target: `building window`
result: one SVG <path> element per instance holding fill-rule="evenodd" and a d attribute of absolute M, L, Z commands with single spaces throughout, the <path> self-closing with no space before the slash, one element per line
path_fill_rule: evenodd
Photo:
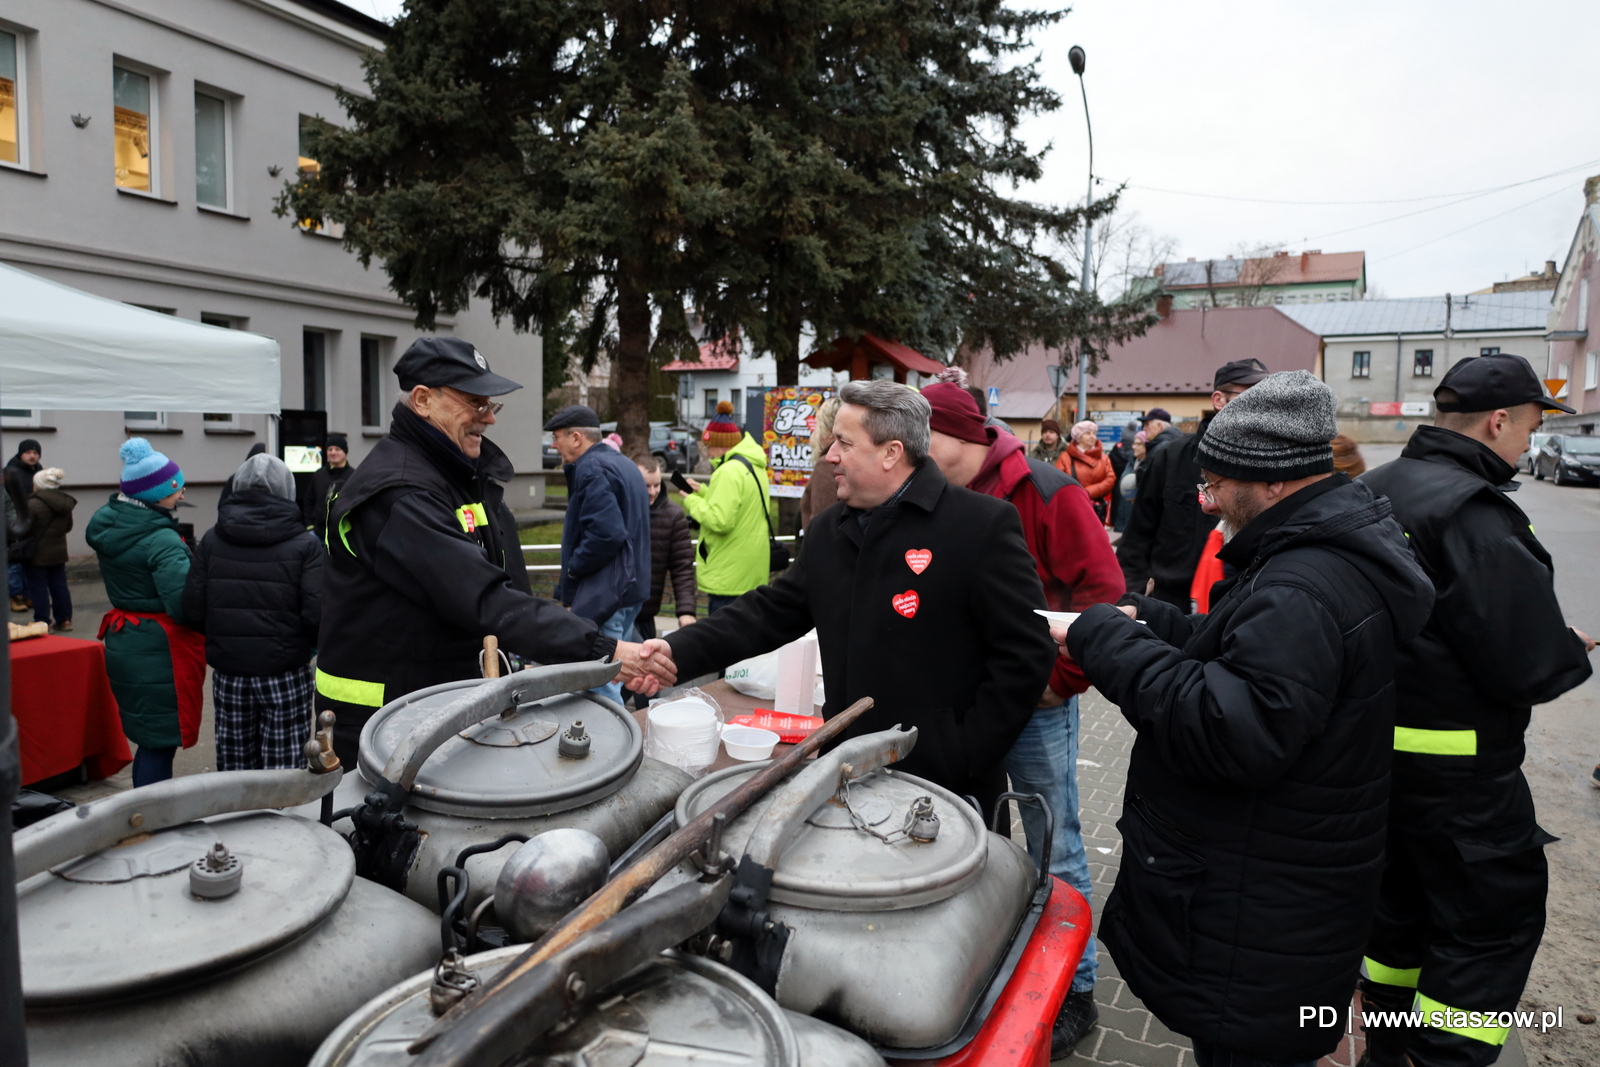
<path fill-rule="evenodd" d="M 324 332 L 306 329 L 303 333 L 303 398 L 302 409 L 310 411 L 326 411 L 327 336 Z"/>
<path fill-rule="evenodd" d="M 1590 351 L 1585 356 L 1585 390 L 1591 390 L 1600 385 L 1600 353 Z"/>
<path fill-rule="evenodd" d="M 0 408 L 0 426 L 20 428 L 35 428 L 41 426 L 41 411 L 37 409 Z"/>
<path fill-rule="evenodd" d="M 1480 356 L 1496 355 L 1501 354 L 1501 348 L 1497 347 L 1480 347 Z"/>
<path fill-rule="evenodd" d="M 331 124 L 313 116 L 301 114 L 299 120 L 298 170 L 301 174 L 320 174 L 320 163 L 312 154 L 310 143 L 311 135 L 316 131 L 331 128 Z M 344 232 L 343 225 L 325 218 L 319 219 L 304 218 L 299 220 L 302 231 L 334 238 L 342 238 Z"/>
<path fill-rule="evenodd" d="M 1556 399 L 1564 399 L 1568 394 L 1570 385 L 1571 365 L 1569 362 L 1561 362 L 1558 367 L 1557 378 L 1563 383 L 1560 388 L 1554 395 Z"/>
<path fill-rule="evenodd" d="M 714 389 L 706 389 L 704 392 L 704 406 L 703 413 L 705 418 L 710 419 L 715 417 L 718 400 L 718 390 Z"/>
<path fill-rule="evenodd" d="M 22 98 L 24 80 L 22 68 L 24 57 L 17 35 L 0 30 L 0 163 L 27 166 L 25 155 L 25 109 Z"/>
<path fill-rule="evenodd" d="M 734 411 L 734 419 L 738 422 L 743 422 L 745 414 L 742 409 L 743 389 L 731 389 L 730 396 L 731 401 Z"/>
<path fill-rule="evenodd" d="M 157 411 L 124 411 L 124 424 L 127 429 L 140 430 L 162 430 L 167 428 L 166 413 Z"/>
<path fill-rule="evenodd" d="M 231 207 L 229 153 L 229 109 L 226 101 L 217 96 L 201 92 L 195 92 L 195 135 L 196 201 L 202 205 L 228 211 Z"/>
<path fill-rule="evenodd" d="M 1351 377 L 1356 378 L 1371 378 L 1371 351 L 1356 351 L 1352 355 Z"/>
<path fill-rule="evenodd" d="M 1433 377 L 1433 351 L 1420 349 L 1414 351 L 1413 372 L 1413 377 Z"/>
<path fill-rule="evenodd" d="M 149 75 L 114 65 L 114 147 L 115 183 L 117 187 L 149 193 L 157 193 L 154 182 L 155 124 L 151 79 Z"/>
<path fill-rule="evenodd" d="M 383 424 L 383 376 L 381 339 L 373 337 L 361 337 L 360 342 L 361 391 L 361 417 L 363 427 L 381 428 Z"/>

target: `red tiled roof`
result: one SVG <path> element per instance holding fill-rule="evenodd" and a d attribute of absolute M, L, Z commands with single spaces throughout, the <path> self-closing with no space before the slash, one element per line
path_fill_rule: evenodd
<path fill-rule="evenodd" d="M 727 353 L 728 346 L 724 341 L 699 345 L 699 361 L 674 360 L 662 366 L 661 370 L 665 372 L 721 372 L 738 370 L 740 360 L 736 347 L 732 354 Z"/>
<path fill-rule="evenodd" d="M 932 376 L 948 368 L 944 365 L 900 343 L 883 339 L 871 333 L 864 333 L 857 339 L 839 338 L 828 345 L 811 353 L 804 361 L 807 365 L 841 371 L 849 371 L 854 356 L 860 351 L 864 351 L 869 362 L 889 363 L 903 370 Z"/>
<path fill-rule="evenodd" d="M 1232 360 L 1257 357 L 1272 371 L 1297 370 L 1315 371 L 1320 339 L 1273 306 L 1256 307 L 1174 310 L 1144 335 L 1112 349 L 1100 362 L 1100 373 L 1090 377 L 1089 393 L 1102 395 L 1211 394 L 1215 369 Z M 1024 353 L 998 365 L 986 352 L 974 355 L 969 368 L 970 382 L 983 388 L 999 387 L 1002 403 L 994 412 L 998 417 L 1038 418 L 1044 416 L 1053 403 L 1046 368 L 1058 359 L 1057 351 L 1034 345 Z M 1064 388 L 1068 394 L 1076 390 L 1076 370 Z"/>
<path fill-rule="evenodd" d="M 1360 280 L 1364 275 L 1364 251 L 1340 253 L 1303 252 L 1279 256 L 1247 259 L 1243 261 L 1242 276 L 1251 284 L 1262 284 L 1274 286 Z M 1195 281 L 1169 281 L 1164 287 L 1173 290 L 1193 290 L 1207 288 L 1202 276 Z M 1178 274 L 1183 277 L 1192 272 L 1198 264 L 1167 264 L 1163 275 Z M 1217 280 L 1217 287 L 1229 287 L 1238 282 Z M 1188 268 L 1181 272 L 1172 268 Z"/>

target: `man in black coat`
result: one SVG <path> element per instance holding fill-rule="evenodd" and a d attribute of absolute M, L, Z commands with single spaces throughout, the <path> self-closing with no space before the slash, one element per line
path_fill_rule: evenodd
<path fill-rule="evenodd" d="M 1169 427 L 1146 444 L 1146 459 L 1137 476 L 1138 490 L 1117 552 L 1130 593 L 1146 593 L 1187 613 L 1192 610 L 1190 587 L 1208 535 L 1217 521 L 1200 506 L 1195 487 L 1201 477 L 1197 447 L 1215 413 L 1270 373 L 1260 359 L 1231 360 L 1216 372 L 1211 400 L 1214 414 L 1206 416 L 1196 434 L 1186 436 Z M 1161 443 L 1175 433 L 1177 440 Z"/>
<path fill-rule="evenodd" d="M 19 516 L 26 516 L 28 512 L 27 500 L 33 491 L 33 478 L 41 469 L 42 448 L 37 440 L 29 438 L 19 442 L 17 453 L 6 462 L 4 470 L 5 489 Z M 33 605 L 27 591 L 21 562 L 8 563 L 8 587 L 11 611 L 21 611 L 31 609 Z"/>
<path fill-rule="evenodd" d="M 800 557 L 778 578 L 688 628 L 645 644 L 644 661 L 674 663 L 683 677 L 700 675 L 781 646 L 816 628 L 826 689 L 825 718 L 866 696 L 877 702 L 844 736 L 882 731 L 898 723 L 919 728 L 918 742 L 899 768 L 980 800 L 987 811 L 1004 787 L 1003 759 L 1030 719 L 1056 659 L 1043 619 L 1033 612 L 1046 604 L 1016 509 L 1008 502 L 950 485 L 928 457 L 929 401 L 906 387 L 880 380 L 851 382 L 843 388 L 829 460 L 837 465 L 838 503 L 812 519 Z"/>
<path fill-rule="evenodd" d="M 217 524 L 199 541 L 182 594 L 184 622 L 206 635 L 206 662 L 212 667 L 217 770 L 288 769 L 304 765 L 302 748 L 313 733 L 313 672 L 310 664 L 318 636 L 324 549 L 301 524 L 293 476 L 281 459 L 261 454 L 250 456 L 232 478 L 233 492 L 219 507 Z"/>
<path fill-rule="evenodd" d="M 1371 1011 L 1416 1009 L 1425 1013 L 1421 1029 L 1367 1026 L 1368 1047 L 1374 1067 L 1485 1065 L 1495 1061 L 1509 1031 L 1497 1021 L 1470 1017 L 1516 1009 L 1543 932 L 1547 881 L 1543 846 L 1555 839 L 1540 828 L 1521 767 L 1531 707 L 1554 699 L 1590 678 L 1592 639 L 1568 626 L 1554 591 L 1552 561 L 1511 496 L 1516 463 L 1547 409 L 1572 410 L 1544 393 L 1543 383 L 1523 357 L 1496 354 L 1461 361 L 1451 368 L 1436 391 L 1437 425 L 1417 429 L 1400 457 L 1361 479 L 1390 500 L 1417 556 L 1439 592 L 1434 611 L 1421 635 L 1401 649 L 1388 855 L 1379 908 L 1363 967 L 1363 1001 Z M 1461 1012 L 1458 1020 L 1430 1013 Z"/>
<path fill-rule="evenodd" d="M 347 480 L 356 471 L 356 466 L 348 461 L 348 436 L 339 432 L 330 432 L 326 438 L 324 452 L 324 466 L 312 474 L 302 509 L 304 522 L 314 533 L 319 541 L 325 539 L 327 512 Z"/>
<path fill-rule="evenodd" d="M 521 387 L 489 370 L 487 360 L 470 344 L 458 338 L 431 336 L 418 339 L 395 365 L 404 397 L 393 409 L 391 428 L 343 488 L 329 513 L 328 551 L 316 677 L 318 710 L 336 711 L 335 750 L 345 767 L 355 767 L 361 727 L 386 702 L 428 686 L 479 676 L 483 637 L 495 634 L 502 650 L 524 659 L 547 663 L 619 658 L 627 680 L 638 678 L 637 645 L 603 636 L 595 623 L 531 593 L 515 522 L 504 502 L 504 483 L 515 475 L 510 459 L 484 435 L 501 405 L 489 399 Z"/>
<path fill-rule="evenodd" d="M 1129 594 L 1123 609 L 1101 604 L 1087 609 L 1065 635 L 1069 653 L 1137 730 L 1120 821 L 1125 854 L 1098 930 L 1129 987 L 1166 1026 L 1193 1039 L 1198 1064 L 1308 1064 L 1337 1047 L 1343 1031 L 1381 875 L 1394 707 L 1396 646 L 1421 631 L 1434 597 L 1385 501 L 1333 469 L 1334 396 L 1308 372 L 1272 374 L 1217 414 L 1198 447 L 1210 506 L 1236 532 L 1221 551 L 1237 573 L 1213 587 L 1210 615 L 1187 615 L 1155 598 Z"/>

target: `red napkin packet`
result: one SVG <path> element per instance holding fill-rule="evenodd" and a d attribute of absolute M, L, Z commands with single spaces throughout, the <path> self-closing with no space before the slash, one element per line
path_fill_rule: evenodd
<path fill-rule="evenodd" d="M 728 720 L 730 724 L 748 726 L 773 731 L 779 735 L 780 742 L 788 744 L 797 743 L 822 726 L 824 721 L 821 717 L 783 714 L 767 709 L 757 709 L 754 713 L 735 716 Z"/>

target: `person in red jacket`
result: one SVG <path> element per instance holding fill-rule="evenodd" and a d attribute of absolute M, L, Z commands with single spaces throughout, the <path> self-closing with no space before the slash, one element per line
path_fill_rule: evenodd
<path fill-rule="evenodd" d="M 932 408 L 930 455 L 950 483 L 1011 502 L 1016 507 L 1051 610 L 1079 612 L 1095 603 L 1112 603 L 1122 596 L 1125 584 L 1107 534 L 1083 486 L 1062 470 L 1027 457 L 1021 440 L 986 424 L 970 394 L 953 383 L 937 382 L 922 391 Z M 1044 795 L 1054 817 L 1050 870 L 1089 899 L 1091 883 L 1081 832 L 1076 777 L 1078 742 L 1078 697 L 1089 685 L 1076 663 L 1059 655 L 1031 720 L 1004 762 L 1014 791 Z M 1095 944 L 1090 938 L 1052 1033 L 1052 1061 L 1068 1055 L 1099 1018 L 1093 995 L 1096 973 Z M 1035 807 L 1021 805 L 1029 852 L 1038 862 L 1044 837 L 1044 817 Z"/>
<path fill-rule="evenodd" d="M 1070 443 L 1055 462 L 1055 466 L 1075 479 L 1085 490 L 1102 522 L 1108 524 L 1110 496 L 1117 480 L 1110 458 L 1105 452 L 1098 436 L 1098 425 L 1091 420 L 1083 420 L 1072 427 Z"/>

